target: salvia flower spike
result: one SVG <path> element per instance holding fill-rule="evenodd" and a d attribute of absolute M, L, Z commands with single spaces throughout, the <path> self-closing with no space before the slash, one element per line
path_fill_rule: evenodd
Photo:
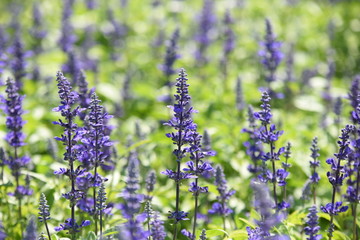
<path fill-rule="evenodd" d="M 166 51 L 164 62 L 160 67 L 164 74 L 166 79 L 165 85 L 169 86 L 170 87 L 172 85 L 170 81 L 170 77 L 176 72 L 173 66 L 176 60 L 180 58 L 180 55 L 177 53 L 178 49 L 179 32 L 180 33 L 178 27 L 173 33 L 170 40 L 168 41 Z"/>
<path fill-rule="evenodd" d="M 272 233 L 269 231 L 284 219 L 284 213 L 277 211 L 273 214 L 273 206 L 269 191 L 265 183 L 253 181 L 251 184 L 251 186 L 254 191 L 254 206 L 257 211 L 261 216 L 261 220 L 257 220 L 256 222 L 258 226 L 254 230 L 247 226 L 248 238 L 249 240 L 272 239 L 278 239 L 279 235 L 270 234 Z M 291 239 L 285 235 L 281 235 L 282 239 L 286 240 Z"/>
<path fill-rule="evenodd" d="M 95 214 L 99 216 L 100 235 L 100 237 L 102 237 L 103 221 L 103 213 L 107 206 L 106 203 L 107 198 L 106 197 L 106 193 L 104 183 L 100 183 L 102 184 L 100 185 L 96 201 L 96 212 Z"/>
<path fill-rule="evenodd" d="M 159 219 L 159 214 L 158 212 L 154 212 L 153 217 L 153 219 L 150 224 L 151 226 L 151 236 L 153 240 L 164 240 L 166 236 L 166 233 L 164 227 L 164 223 L 163 221 Z"/>
<path fill-rule="evenodd" d="M 48 220 L 50 219 L 49 205 L 47 205 L 47 201 L 46 197 L 44 193 L 42 193 L 40 197 L 39 210 L 39 218 L 38 216 L 39 221 L 44 223 L 47 233 L 49 239 L 51 239 L 51 237 L 48 226 L 47 221 Z"/>
<path fill-rule="evenodd" d="M 32 190 L 28 186 L 24 186 L 20 185 L 21 169 L 25 167 L 30 161 L 30 157 L 26 156 L 19 156 L 19 148 L 25 145 L 24 138 L 25 140 L 25 135 L 22 130 L 23 126 L 25 122 L 22 117 L 24 111 L 22 108 L 22 104 L 24 97 L 18 93 L 19 90 L 16 84 L 16 82 L 9 78 L 6 83 L 6 88 L 7 98 L 3 99 L 4 109 L 5 114 L 7 115 L 6 120 L 6 126 L 8 130 L 5 139 L 12 148 L 14 153 L 8 155 L 4 162 L 10 169 L 13 176 L 15 177 L 16 187 L 15 192 L 10 194 L 14 196 L 18 199 L 18 211 L 19 221 L 22 217 L 21 201 L 24 195 L 32 195 Z"/>
<path fill-rule="evenodd" d="M 24 240 L 32 240 L 36 239 L 38 234 L 37 233 L 37 228 L 35 218 L 32 216 L 29 220 L 28 225 L 27 225 L 23 239 Z"/>
<path fill-rule="evenodd" d="M 281 42 L 280 42 L 276 40 L 276 36 L 273 31 L 273 28 L 269 19 L 266 19 L 266 32 L 265 36 L 264 41 L 260 43 L 263 48 L 258 53 L 261 58 L 261 62 L 264 66 L 266 70 L 266 74 L 265 79 L 268 85 L 268 90 L 271 96 L 273 92 L 270 87 L 270 84 L 276 80 L 276 71 L 283 58 L 283 54 L 280 50 L 281 46 Z"/>
<path fill-rule="evenodd" d="M 329 240 L 331 240 L 333 236 L 333 232 L 335 227 L 333 221 L 335 215 L 338 215 L 338 213 L 347 211 L 348 206 L 343 206 L 341 201 L 335 202 L 335 197 L 337 190 L 338 192 L 338 187 L 342 186 L 344 180 L 347 176 L 347 174 L 344 170 L 344 166 L 340 165 L 342 161 L 347 159 L 352 150 L 349 146 L 350 142 L 349 140 L 350 134 L 354 132 L 355 127 L 352 125 L 347 125 L 342 131 L 341 135 L 338 141 L 339 149 L 338 153 L 335 153 L 336 160 L 332 158 L 326 160 L 327 164 L 331 165 L 331 171 L 328 171 L 327 174 L 328 179 L 333 188 L 332 197 L 332 202 L 320 207 L 321 211 L 330 215 L 330 225 L 328 230 L 328 234 Z"/>
<path fill-rule="evenodd" d="M 191 97 L 189 96 L 188 89 L 189 85 L 187 83 L 188 80 L 187 75 L 184 69 L 180 69 L 179 78 L 177 78 L 175 100 L 176 101 L 173 106 L 170 106 L 174 113 L 174 117 L 165 124 L 175 129 L 175 132 L 169 133 L 165 135 L 169 138 L 171 138 L 176 147 L 173 152 L 176 158 L 177 164 L 177 169 L 175 172 L 168 169 L 162 173 L 166 175 L 171 179 L 173 179 L 176 183 L 176 204 L 175 211 L 170 214 L 169 218 L 175 220 L 174 229 L 174 240 L 176 239 L 177 233 L 177 226 L 179 221 L 187 219 L 187 213 L 180 211 L 180 185 L 182 180 L 197 177 L 192 175 L 189 173 L 185 173 L 181 171 L 181 161 L 185 156 L 189 148 L 184 146 L 192 141 L 191 135 L 196 126 L 192 121 L 191 114 L 195 112 L 191 106 L 189 102 Z"/>
<path fill-rule="evenodd" d="M 227 216 L 233 212 L 228 206 L 227 202 L 228 202 L 231 196 L 235 194 L 235 190 L 228 190 L 227 181 L 226 181 L 224 172 L 221 166 L 217 165 L 215 168 L 215 179 L 214 183 L 217 188 L 219 195 L 217 198 L 217 202 L 215 202 L 212 206 L 212 208 L 207 212 L 210 214 L 215 214 L 220 215 L 223 219 L 223 225 L 224 231 L 226 228 L 226 224 L 225 220 L 226 216 Z"/>
<path fill-rule="evenodd" d="M 307 225 L 304 229 L 305 234 L 308 236 L 307 240 L 318 240 L 322 239 L 322 235 L 318 234 L 317 234 L 320 229 L 319 222 L 318 223 L 317 209 L 315 205 L 309 208 L 309 213 L 307 216 L 308 219 L 306 223 Z"/>
<path fill-rule="evenodd" d="M 192 133 L 189 151 L 190 153 L 190 157 L 191 161 L 187 162 L 187 167 L 182 170 L 189 172 L 195 176 L 196 176 L 195 181 L 190 184 L 189 192 L 191 192 L 195 198 L 193 229 L 192 234 L 186 232 L 185 236 L 188 236 L 189 239 L 195 239 L 195 234 L 197 221 L 198 209 L 198 203 L 199 193 L 208 193 L 208 187 L 201 187 L 198 182 L 199 178 L 204 175 L 210 175 L 208 174 L 214 170 L 208 162 L 204 162 L 204 158 L 208 156 L 213 156 L 215 155 L 214 151 L 202 151 L 202 147 L 201 143 L 202 141 L 202 137 L 197 131 L 195 126 Z M 185 233 L 182 231 L 183 235 Z"/>
<path fill-rule="evenodd" d="M 143 196 L 137 193 L 140 187 L 139 182 L 139 162 L 137 157 L 137 153 L 134 151 L 130 153 L 128 166 L 127 171 L 127 179 L 125 188 L 122 193 L 122 197 L 124 198 L 124 203 L 120 204 L 119 207 L 122 212 L 123 217 L 127 219 L 126 223 L 120 226 L 120 239 L 129 240 L 146 240 L 150 234 L 149 232 L 144 230 L 142 224 L 145 220 L 147 216 L 147 213 L 138 214 L 140 210 L 141 206 L 141 201 L 143 200 Z"/>
<path fill-rule="evenodd" d="M 95 92 L 91 96 L 91 100 L 89 104 L 89 112 L 87 122 L 86 132 L 83 137 L 82 141 L 86 149 L 85 150 L 90 160 L 89 164 L 94 171 L 93 180 L 93 199 L 94 205 L 93 209 L 94 215 L 95 232 L 97 235 L 97 221 L 98 216 L 96 213 L 96 187 L 99 187 L 102 182 L 106 180 L 98 173 L 98 168 L 105 160 L 108 156 L 101 150 L 105 146 L 111 146 L 112 142 L 109 140 L 109 136 L 106 136 L 105 131 L 105 124 L 106 119 L 113 117 L 105 112 L 102 105 Z M 85 161 L 86 156 L 81 158 Z"/>
<path fill-rule="evenodd" d="M 195 54 L 196 58 L 197 61 L 202 64 L 207 62 L 208 60 L 206 56 L 206 53 L 207 49 L 213 40 L 211 35 L 211 31 L 214 26 L 216 22 L 216 16 L 214 13 L 214 2 L 211 0 L 204 0 L 203 3 L 203 7 L 198 19 L 199 24 L 197 33 L 195 37 L 195 41 L 196 40 L 198 44 L 198 48 Z"/>
<path fill-rule="evenodd" d="M 75 206 L 79 199 L 83 197 L 83 191 L 76 189 L 76 178 L 85 171 L 79 167 L 75 169 L 75 161 L 77 160 L 76 151 L 76 145 L 79 138 L 78 127 L 75 121 L 76 115 L 77 117 L 80 111 L 79 106 L 75 106 L 78 100 L 78 93 L 73 91 L 69 81 L 64 76 L 61 72 L 57 72 L 58 92 L 60 99 L 60 105 L 52 110 L 56 112 L 60 112 L 62 117 L 65 118 L 65 122 L 61 119 L 52 123 L 59 125 L 64 128 L 64 133 L 59 137 L 54 138 L 65 145 L 66 152 L 64 154 L 64 160 L 68 162 L 69 166 L 67 169 L 61 168 L 53 173 L 60 175 L 65 175 L 69 177 L 71 184 L 71 190 L 67 193 L 63 194 L 63 197 L 69 200 L 71 211 L 71 217 L 66 220 L 64 224 L 60 224 L 60 227 L 55 228 L 56 231 L 67 230 L 73 240 L 76 238 L 76 233 L 80 231 L 79 229 L 90 224 L 90 221 L 84 220 L 80 225 L 76 223 L 75 216 Z"/>
<path fill-rule="evenodd" d="M 272 169 L 272 173 L 264 167 L 262 171 L 261 175 L 259 175 L 259 180 L 265 182 L 271 181 L 273 184 L 273 193 L 275 204 L 280 209 L 288 205 L 284 202 L 278 204 L 276 189 L 277 181 L 281 187 L 282 183 L 282 179 L 288 175 L 287 170 L 281 169 L 279 175 L 277 171 L 276 172 L 275 161 L 284 153 L 285 149 L 283 146 L 276 151 L 275 143 L 283 133 L 283 131 L 277 131 L 275 124 L 271 124 L 272 115 L 270 101 L 271 99 L 268 93 L 266 91 L 262 93 L 261 103 L 262 102 L 261 106 L 262 110 L 254 113 L 254 117 L 260 121 L 262 126 L 256 132 L 257 137 L 261 142 L 270 146 L 270 151 L 264 154 L 262 158 L 264 162 L 271 161 Z"/>
<path fill-rule="evenodd" d="M 309 177 L 310 181 L 312 190 L 313 200 L 313 204 L 316 204 L 316 186 L 318 183 L 320 179 L 320 177 L 316 170 L 316 168 L 320 166 L 320 162 L 318 159 L 319 155 L 320 157 L 319 150 L 320 150 L 318 147 L 318 138 L 316 137 L 314 137 L 312 141 L 312 145 L 310 149 L 312 153 L 311 152 L 311 156 L 312 160 L 310 162 L 310 166 L 312 170 L 312 172 L 310 178 Z"/>

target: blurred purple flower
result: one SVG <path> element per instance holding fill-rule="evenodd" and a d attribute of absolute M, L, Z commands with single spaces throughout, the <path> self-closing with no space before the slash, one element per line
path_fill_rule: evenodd
<path fill-rule="evenodd" d="M 275 73 L 278 66 L 283 58 L 283 54 L 280 50 L 281 44 L 280 42 L 276 41 L 276 37 L 273 31 L 271 23 L 269 19 L 266 19 L 266 33 L 264 41 L 259 44 L 264 48 L 258 52 L 260 53 L 258 53 L 261 58 L 261 62 L 265 67 L 268 73 L 265 78 L 266 82 L 270 83 L 276 80 L 276 78 Z"/>

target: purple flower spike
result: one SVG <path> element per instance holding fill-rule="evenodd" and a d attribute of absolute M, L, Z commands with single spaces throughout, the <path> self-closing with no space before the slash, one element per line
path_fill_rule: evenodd
<path fill-rule="evenodd" d="M 212 36 L 211 31 L 216 21 L 216 17 L 214 13 L 214 4 L 212 0 L 204 0 L 202 10 L 197 22 L 199 22 L 198 30 L 196 36 L 195 34 L 195 39 L 198 43 L 198 48 L 195 54 L 196 59 L 201 63 L 205 63 L 207 62 L 206 51 L 209 46 L 213 40 Z"/>
<path fill-rule="evenodd" d="M 252 189 L 254 189 L 254 206 L 257 211 L 261 216 L 261 220 L 256 221 L 258 226 L 254 230 L 247 226 L 247 230 L 249 238 L 247 238 L 252 240 L 273 239 L 289 239 L 289 237 L 285 235 L 274 235 L 270 233 L 270 230 L 278 224 L 284 219 L 284 215 L 281 212 L 277 211 L 273 214 L 273 207 L 272 200 L 270 196 L 269 191 L 266 184 L 258 182 L 253 181 L 251 184 Z"/>
<path fill-rule="evenodd" d="M 210 214 L 215 214 L 226 217 L 227 216 L 232 213 L 232 210 L 228 207 L 227 203 L 230 198 L 236 192 L 233 190 L 228 190 L 227 182 L 225 178 L 225 176 L 223 170 L 220 165 L 217 165 L 215 169 L 215 180 L 214 184 L 218 187 L 217 188 L 219 195 L 217 198 L 217 202 L 213 204 L 211 209 L 207 212 Z"/>
<path fill-rule="evenodd" d="M 266 21 L 266 33 L 264 42 L 260 43 L 263 48 L 260 52 L 259 50 L 259 55 L 261 58 L 261 62 L 265 67 L 268 72 L 268 76 L 267 74 L 265 81 L 269 83 L 275 81 L 276 79 L 275 73 L 278 66 L 283 58 L 283 54 L 280 50 L 280 48 L 282 44 L 280 42 L 276 41 L 276 37 L 273 31 L 271 23 L 267 18 Z"/>
<path fill-rule="evenodd" d="M 8 130 L 5 139 L 8 143 L 12 149 L 6 157 L 3 152 L 1 153 L 2 157 L 1 161 L 4 162 L 0 165 L 6 164 L 10 169 L 12 174 L 15 178 L 16 183 L 14 192 L 10 193 L 11 196 L 15 196 L 18 200 L 18 206 L 19 216 L 21 219 L 21 200 L 24 196 L 31 195 L 33 191 L 29 187 L 30 183 L 30 179 L 25 179 L 26 185 L 24 186 L 20 184 L 21 169 L 25 167 L 30 161 L 30 157 L 26 156 L 19 156 L 19 148 L 25 145 L 24 138 L 25 140 L 25 136 L 22 130 L 23 126 L 25 123 L 22 118 L 24 112 L 22 108 L 22 102 L 25 97 L 18 93 L 18 88 L 15 81 L 8 79 L 6 83 L 6 88 L 7 98 L 0 97 L 3 104 L 1 107 L 6 115 L 6 126 Z"/>
<path fill-rule="evenodd" d="M 180 58 L 179 54 L 177 52 L 177 44 L 179 37 L 179 29 L 177 28 L 174 32 L 171 38 L 167 44 L 166 52 L 164 62 L 160 67 L 161 71 L 163 71 L 163 72 L 166 77 L 167 81 L 169 81 L 169 78 L 171 75 L 175 73 L 175 71 L 173 68 L 173 66 L 176 60 Z M 170 82 L 165 83 L 168 85 L 171 85 Z"/>
<path fill-rule="evenodd" d="M 338 153 L 335 153 L 336 160 L 331 158 L 326 161 L 331 167 L 332 171 L 328 171 L 327 174 L 328 179 L 331 184 L 333 189 L 332 198 L 332 202 L 320 207 L 323 212 L 330 215 L 330 225 L 328 231 L 329 240 L 331 240 L 333 235 L 334 227 L 334 222 L 333 224 L 334 216 L 341 212 L 345 212 L 348 208 L 347 206 L 343 206 L 341 201 L 335 203 L 335 198 L 337 190 L 343 184 L 343 180 L 349 175 L 345 171 L 345 169 L 341 162 L 349 157 L 352 152 L 349 146 L 350 142 L 349 140 L 350 134 L 354 132 L 355 128 L 353 125 L 345 125 L 347 126 L 343 129 L 338 141 L 339 149 Z"/>
<path fill-rule="evenodd" d="M 322 235 L 318 234 L 317 234 L 320 229 L 320 227 L 318 224 L 318 219 L 316 206 L 313 206 L 309 208 L 309 213 L 307 216 L 308 218 L 307 225 L 304 229 L 305 234 L 308 236 L 307 240 L 318 240 L 322 239 Z"/>
<path fill-rule="evenodd" d="M 150 224 L 151 226 L 151 235 L 153 240 L 164 240 L 166 236 L 166 233 L 164 227 L 164 222 L 159 219 L 159 215 L 158 212 L 154 212 L 153 217 L 153 219 Z"/>

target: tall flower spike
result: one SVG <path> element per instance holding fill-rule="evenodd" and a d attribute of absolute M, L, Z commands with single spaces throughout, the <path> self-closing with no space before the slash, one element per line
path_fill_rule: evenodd
<path fill-rule="evenodd" d="M 309 208 L 309 213 L 307 216 L 308 219 L 306 223 L 307 223 L 307 225 L 304 229 L 305 234 L 308 236 L 307 240 L 318 240 L 322 239 L 322 235 L 318 234 L 317 234 L 320 229 L 318 221 L 317 211 L 316 206 L 313 206 Z"/>
<path fill-rule="evenodd" d="M 278 239 L 276 237 L 281 237 L 278 235 L 274 236 L 274 235 L 270 233 L 270 230 L 284 219 L 284 215 L 280 212 L 273 213 L 273 206 L 269 191 L 266 184 L 254 181 L 251 183 L 251 187 L 254 191 L 254 206 L 257 211 L 261 216 L 261 220 L 256 221 L 258 227 L 254 229 L 247 228 L 249 239 L 253 240 L 262 239 Z M 281 239 L 290 239 L 287 235 L 283 235 Z"/>
<path fill-rule="evenodd" d="M 218 164 L 215 168 L 215 181 L 214 183 L 217 188 L 219 195 L 217 198 L 217 202 L 215 202 L 212 206 L 212 208 L 207 212 L 210 214 L 215 214 L 220 215 L 223 219 L 223 227 L 225 231 L 226 226 L 225 217 L 234 212 L 228 207 L 227 203 L 230 198 L 237 191 L 233 190 L 228 190 L 227 182 L 225 178 L 225 175 L 221 166 Z"/>
<path fill-rule="evenodd" d="M 61 120 L 53 122 L 54 124 L 59 125 L 64 128 L 64 133 L 59 137 L 54 138 L 65 145 L 66 152 L 64 154 L 64 160 L 68 162 L 69 166 L 67 169 L 62 168 L 54 173 L 58 175 L 64 175 L 68 176 L 71 183 L 71 190 L 62 196 L 70 201 L 71 217 L 66 220 L 64 224 L 60 224 L 60 227 L 55 228 L 56 231 L 67 230 L 70 235 L 72 240 L 76 239 L 76 234 L 80 228 L 89 225 L 91 221 L 84 220 L 80 225 L 76 223 L 75 216 L 75 206 L 79 199 L 83 197 L 83 191 L 76 189 L 75 179 L 85 171 L 79 167 L 75 169 L 75 165 L 74 164 L 77 159 L 76 152 L 77 152 L 76 145 L 79 138 L 78 133 L 78 127 L 75 122 L 75 118 L 79 113 L 79 106 L 75 107 L 75 104 L 78 100 L 78 94 L 73 91 L 69 81 L 65 78 L 61 72 L 57 72 L 58 92 L 60 99 L 60 105 L 52 110 L 56 112 L 60 112 L 62 117 L 64 117 L 66 121 Z"/>
<path fill-rule="evenodd" d="M 319 163 L 318 157 L 320 156 L 319 151 L 320 150 L 318 147 L 318 138 L 316 137 L 314 137 L 312 141 L 312 145 L 310 149 L 312 153 L 311 154 L 311 158 L 314 159 L 310 161 L 310 168 L 312 169 L 312 173 L 309 179 L 310 180 L 313 197 L 313 203 L 316 204 L 316 186 L 318 183 L 320 179 L 320 177 L 316 170 L 316 168 L 320 166 L 320 161 Z"/>
<path fill-rule="evenodd" d="M 292 165 L 288 163 L 288 161 L 291 156 L 291 144 L 292 143 L 288 142 L 285 148 L 284 152 L 285 162 L 282 162 L 282 165 L 283 169 L 278 169 L 277 172 L 277 179 L 278 185 L 283 187 L 283 200 L 282 204 L 288 204 L 285 202 L 287 199 L 287 193 L 286 191 L 287 181 L 286 179 L 289 175 L 290 174 L 288 170 L 291 166 Z"/>
<path fill-rule="evenodd" d="M 246 153 L 251 159 L 252 163 L 248 165 L 248 171 L 254 175 L 255 176 L 256 176 L 260 173 L 261 169 L 261 161 L 263 157 L 264 152 L 263 151 L 263 147 L 258 134 L 256 120 L 254 116 L 254 110 L 253 108 L 250 104 L 248 107 L 248 119 L 249 127 L 242 130 L 242 132 L 248 133 L 249 135 L 249 140 L 243 143 L 246 149 Z"/>
<path fill-rule="evenodd" d="M 154 212 L 153 217 L 153 219 L 150 224 L 151 226 L 151 236 L 153 240 L 164 240 L 166 236 L 166 233 L 164 227 L 164 222 L 159 219 L 159 215 L 158 212 Z"/>
<path fill-rule="evenodd" d="M 257 138 L 262 142 L 269 145 L 270 148 L 268 152 L 264 154 L 262 158 L 264 163 L 263 165 L 262 174 L 258 177 L 260 181 L 265 182 L 271 181 L 273 184 L 273 193 L 275 204 L 278 208 L 283 208 L 284 204 L 282 203 L 278 205 L 276 189 L 277 181 L 281 187 L 283 183 L 282 178 L 284 178 L 287 172 L 279 169 L 281 171 L 276 171 L 275 161 L 279 160 L 280 156 L 284 153 L 285 149 L 283 146 L 276 151 L 275 143 L 283 133 L 283 131 L 277 131 L 275 125 L 271 123 L 272 116 L 271 109 L 270 101 L 271 99 L 268 93 L 266 91 L 262 93 L 261 103 L 262 102 L 261 106 L 262 110 L 259 112 L 255 112 L 254 115 L 255 118 L 261 121 L 262 126 L 256 131 Z M 272 166 L 271 167 L 272 171 L 270 172 L 266 167 L 265 161 L 270 161 Z"/>
<path fill-rule="evenodd" d="M 198 211 L 198 200 L 200 193 L 208 193 L 208 187 L 203 187 L 199 186 L 198 180 L 201 176 L 208 175 L 214 170 L 209 163 L 203 161 L 205 157 L 209 156 L 213 156 L 216 154 L 212 151 L 202 151 L 201 140 L 202 142 L 202 137 L 197 131 L 196 127 L 195 127 L 191 136 L 192 140 L 190 143 L 190 149 L 189 147 L 190 157 L 191 161 L 187 162 L 188 168 L 182 169 L 191 173 L 197 177 L 194 182 L 191 182 L 189 190 L 195 198 L 193 229 L 192 234 L 188 233 L 185 229 L 181 232 L 190 239 L 194 239 L 196 237 L 195 235 L 197 219 Z M 185 230 L 185 235 L 184 233 Z"/>
<path fill-rule="evenodd" d="M 100 186 L 98 193 L 98 195 L 96 201 L 96 209 L 97 213 L 96 213 L 99 217 L 100 233 L 100 237 L 102 236 L 103 220 L 103 213 L 107 206 L 105 202 L 106 202 L 107 198 L 106 197 L 105 187 L 103 183 Z"/>
<path fill-rule="evenodd" d="M 11 53 L 13 54 L 14 58 L 11 62 L 11 69 L 15 80 L 16 86 L 19 90 L 22 90 L 23 84 L 23 78 L 26 74 L 25 70 L 26 66 L 25 55 L 23 48 L 23 43 L 19 32 L 16 32 L 15 37 L 15 39 L 13 45 L 10 49 Z"/>
<path fill-rule="evenodd" d="M 174 180 L 176 184 L 176 202 L 175 211 L 170 213 L 169 218 L 175 220 L 174 228 L 174 232 L 173 239 L 175 240 L 177 235 L 177 230 L 178 222 L 186 219 L 187 213 L 179 210 L 180 200 L 180 185 L 182 180 L 195 177 L 189 173 L 185 173 L 181 171 L 181 161 L 186 155 L 190 148 L 184 146 L 192 141 L 192 133 L 196 126 L 192 121 L 191 114 L 195 112 L 189 103 L 191 97 L 189 96 L 188 89 L 189 85 L 187 83 L 188 80 L 187 75 L 184 69 L 180 69 L 179 78 L 177 78 L 175 100 L 176 101 L 173 106 L 170 106 L 174 113 L 174 117 L 166 123 L 164 124 L 174 128 L 175 132 L 165 134 L 167 137 L 172 139 L 173 143 L 177 147 L 173 150 L 173 154 L 175 155 L 177 163 L 177 170 L 175 171 L 168 169 L 162 173 L 168 176 L 169 178 Z"/>
<path fill-rule="evenodd" d="M 261 58 L 261 62 L 265 67 L 267 71 L 267 74 L 265 79 L 267 83 L 275 82 L 276 78 L 276 77 L 275 73 L 278 66 L 283 58 L 283 54 L 280 50 L 281 44 L 280 42 L 276 41 L 276 37 L 273 31 L 271 23 L 269 19 L 266 19 L 266 33 L 265 37 L 264 42 L 260 42 L 263 47 L 263 48 L 260 52 L 259 50 L 259 55 Z"/>
<path fill-rule="evenodd" d="M 73 10 L 73 0 L 65 0 L 64 2 L 63 0 L 64 7 L 63 5 L 62 20 L 62 27 L 61 36 L 59 40 L 59 44 L 61 48 L 65 53 L 70 53 L 73 49 L 73 45 L 76 41 L 76 37 L 73 31 L 73 27 L 70 20 Z"/>
<path fill-rule="evenodd" d="M 21 205 L 21 200 L 24 195 L 31 195 L 32 191 L 25 186 L 20 185 L 21 168 L 23 168 L 30 162 L 30 158 L 27 156 L 18 156 L 18 148 L 25 145 L 24 141 L 25 137 L 24 133 L 22 131 L 23 126 L 25 123 L 22 118 L 24 112 L 22 108 L 22 102 L 25 97 L 18 93 L 18 88 L 13 80 L 8 79 L 6 84 L 7 86 L 6 90 L 7 98 L 3 99 L 4 107 L 4 111 L 7 116 L 6 119 L 6 125 L 8 132 L 4 138 L 13 149 L 12 154 L 10 154 L 4 162 L 10 169 L 12 174 L 15 178 L 16 186 L 14 193 L 12 193 L 18 200 L 18 210 L 19 220 L 22 216 Z"/>
<path fill-rule="evenodd" d="M 211 30 L 215 24 L 216 20 L 215 14 L 214 13 L 213 6 L 214 4 L 212 0 L 204 0 L 203 3 L 203 7 L 197 22 L 199 22 L 198 30 L 196 36 L 195 34 L 195 39 L 198 43 L 198 48 L 195 54 L 195 56 L 198 62 L 203 64 L 207 62 L 206 51 L 208 47 L 212 41 Z"/>
<path fill-rule="evenodd" d="M 141 201 L 143 197 L 139 194 L 136 192 L 138 191 L 140 187 L 139 182 L 139 164 L 136 152 L 131 152 L 130 154 L 127 171 L 127 177 L 126 184 L 125 188 L 122 193 L 122 196 L 125 200 L 123 204 L 119 205 L 119 206 L 122 211 L 123 216 L 127 219 L 134 219 L 135 213 L 136 215 L 139 211 L 141 206 Z"/>
<path fill-rule="evenodd" d="M 106 119 L 113 117 L 105 112 L 102 105 L 95 92 L 93 92 L 91 96 L 91 100 L 88 108 L 89 112 L 87 116 L 86 122 L 85 133 L 82 137 L 81 141 L 82 141 L 84 149 L 80 155 L 79 159 L 88 170 L 93 169 L 94 171 L 92 178 L 93 196 L 93 200 L 94 204 L 93 209 L 93 213 L 96 213 L 96 195 L 97 191 L 96 187 L 99 187 L 106 179 L 101 176 L 98 172 L 100 165 L 104 163 L 106 158 L 109 157 L 106 153 L 102 151 L 104 146 L 111 146 L 112 142 L 109 140 L 109 136 L 105 134 L 105 124 Z M 97 234 L 97 221 L 98 215 L 94 214 L 95 233 Z"/>
<path fill-rule="evenodd" d="M 36 239 L 38 234 L 37 233 L 37 229 L 36 222 L 34 217 L 31 217 L 26 228 L 23 240 L 32 240 Z"/>
<path fill-rule="evenodd" d="M 39 210 L 39 216 L 38 218 L 40 222 L 43 222 L 46 228 L 47 233 L 49 240 L 51 239 L 51 237 L 47 223 L 47 219 L 48 221 L 50 218 L 49 205 L 47 205 L 47 202 L 46 197 L 44 193 L 42 193 L 40 197 Z"/>
<path fill-rule="evenodd" d="M 339 148 L 339 152 L 334 154 L 335 158 L 336 156 L 337 161 L 332 158 L 325 160 L 331 167 L 331 171 L 327 172 L 328 179 L 332 186 L 333 191 L 332 194 L 332 202 L 320 207 L 321 211 L 330 215 L 330 225 L 328 230 L 328 234 L 329 240 L 331 240 L 333 236 L 333 233 L 335 226 L 333 222 L 334 218 L 334 215 L 338 215 L 338 213 L 347 211 L 348 206 L 343 206 L 341 201 L 335 203 L 335 198 L 338 187 L 342 186 L 343 181 L 348 175 L 344 172 L 344 168 L 341 164 L 341 161 L 346 159 L 351 152 L 351 150 L 349 146 L 350 142 L 349 143 L 350 134 L 353 133 L 355 129 L 353 125 L 347 125 L 343 130 L 338 142 Z"/>
<path fill-rule="evenodd" d="M 173 33 L 171 38 L 166 45 L 166 52 L 164 62 L 160 67 L 160 68 L 163 72 L 166 78 L 166 82 L 165 85 L 171 86 L 170 77 L 171 75 L 175 73 L 175 71 L 173 68 L 173 66 L 176 60 L 180 58 L 180 56 L 177 52 L 178 48 L 179 30 L 178 27 Z"/>
<path fill-rule="evenodd" d="M 136 192 L 140 189 L 139 182 L 139 163 L 135 152 L 131 152 L 130 155 L 127 171 L 127 179 L 125 188 L 122 193 L 122 197 L 124 198 L 124 203 L 120 204 L 119 207 L 122 212 L 123 216 L 127 219 L 127 222 L 120 226 L 120 239 L 129 240 L 146 240 L 150 233 L 144 230 L 142 224 L 146 218 L 146 214 L 138 214 L 141 207 L 141 202 L 144 197 Z"/>

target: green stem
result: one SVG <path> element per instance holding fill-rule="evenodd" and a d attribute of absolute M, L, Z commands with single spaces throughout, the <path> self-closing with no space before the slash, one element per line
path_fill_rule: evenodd
<path fill-rule="evenodd" d="M 51 236 L 49 230 L 46 219 L 44 219 L 44 222 L 46 229 L 48 237 L 49 240 L 51 240 Z"/>

